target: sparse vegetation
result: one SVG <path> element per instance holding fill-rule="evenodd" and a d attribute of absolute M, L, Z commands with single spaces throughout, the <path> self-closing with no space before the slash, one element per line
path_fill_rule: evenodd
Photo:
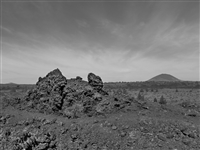
<path fill-rule="evenodd" d="M 165 98 L 162 96 L 164 95 L 162 95 L 159 102 L 162 106 L 163 105 L 167 104 L 167 102 Z"/>
<path fill-rule="evenodd" d="M 139 100 L 145 101 L 144 100 L 144 96 L 140 94 L 142 93 L 139 92 L 137 98 Z"/>

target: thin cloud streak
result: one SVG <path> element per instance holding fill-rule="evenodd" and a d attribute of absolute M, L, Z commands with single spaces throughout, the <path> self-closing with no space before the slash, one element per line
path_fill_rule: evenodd
<path fill-rule="evenodd" d="M 0 25 L 0 29 L 9 33 L 11 33 L 13 32 L 9 29 L 5 27 L 1 26 Z"/>

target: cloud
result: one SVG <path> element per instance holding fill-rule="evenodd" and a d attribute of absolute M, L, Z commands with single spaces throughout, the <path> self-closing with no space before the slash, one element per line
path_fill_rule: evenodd
<path fill-rule="evenodd" d="M 13 32 L 9 29 L 5 27 L 1 26 L 0 25 L 0 29 L 7 32 L 7 33 L 11 33 Z"/>
<path fill-rule="evenodd" d="M 199 37 L 197 34 L 198 30 L 197 25 L 191 26 L 181 25 L 175 28 L 170 28 L 166 31 L 161 33 L 155 33 L 155 37 L 154 40 L 146 51 L 143 52 L 146 57 L 153 57 L 159 59 L 173 59 L 178 57 L 176 56 L 184 56 L 186 57 L 199 49 Z M 192 34 L 191 29 L 195 31 L 197 32 Z"/>
<path fill-rule="evenodd" d="M 77 23 L 79 27 L 89 28 L 90 26 L 86 21 L 82 20 L 76 20 Z"/>
<path fill-rule="evenodd" d="M 33 3 L 17 3 L 16 5 L 9 3 L 4 3 L 3 16 L 4 23 L 1 29 L 5 33 L 2 38 L 3 64 L 3 73 L 5 82 L 11 79 L 25 83 L 29 79 L 33 83 L 37 80 L 38 76 L 43 76 L 50 71 L 56 68 L 60 68 L 64 75 L 68 78 L 79 75 L 86 78 L 88 72 L 93 72 L 101 76 L 104 81 L 125 81 L 146 80 L 157 74 L 164 73 L 170 73 L 180 78 L 197 79 L 199 63 L 198 53 L 199 47 L 199 9 L 198 5 L 191 3 L 149 2 L 142 3 L 138 2 L 108 3 L 51 3 Z"/>

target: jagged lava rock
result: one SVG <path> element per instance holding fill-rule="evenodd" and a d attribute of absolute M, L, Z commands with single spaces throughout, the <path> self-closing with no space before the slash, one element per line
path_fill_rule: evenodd
<path fill-rule="evenodd" d="M 40 77 L 37 83 L 36 82 L 36 86 L 33 90 L 29 91 L 28 95 L 26 97 L 26 101 L 30 102 L 27 104 L 31 106 L 29 107 L 33 107 L 42 112 L 49 112 L 49 113 L 57 111 L 61 109 L 62 108 L 63 100 L 65 96 L 63 90 L 67 83 L 67 79 L 63 76 L 59 69 L 55 69 L 49 73 L 43 78 Z"/>
<path fill-rule="evenodd" d="M 95 107 L 104 97 L 108 93 L 103 90 L 103 83 L 100 77 L 97 76 L 92 73 L 88 75 L 90 83 L 83 81 L 81 77 L 77 76 L 76 78 L 69 79 L 67 80 L 62 74 L 59 69 L 55 69 L 49 73 L 43 78 L 40 77 L 34 89 L 28 92 L 28 93 L 25 97 L 25 109 L 37 110 L 42 113 L 54 113 L 59 114 L 65 116 L 69 118 L 78 118 L 85 114 L 91 116 L 96 113 Z"/>
<path fill-rule="evenodd" d="M 88 76 L 88 83 L 93 87 L 98 90 L 101 90 L 103 88 L 103 84 L 102 79 L 98 76 L 92 73 L 89 73 Z"/>
<path fill-rule="evenodd" d="M 114 97 L 103 90 L 103 83 L 100 77 L 92 73 L 88 73 L 88 81 L 83 81 L 81 77 L 77 76 L 76 78 L 66 79 L 62 74 L 59 69 L 55 69 L 49 73 L 43 78 L 40 77 L 34 89 L 28 92 L 28 93 L 25 97 L 24 108 L 27 110 L 34 110 L 38 111 L 42 113 L 62 115 L 68 118 L 79 118 L 86 115 L 89 116 L 100 114 L 108 113 L 112 111 L 120 109 L 127 105 L 121 100 Z"/>

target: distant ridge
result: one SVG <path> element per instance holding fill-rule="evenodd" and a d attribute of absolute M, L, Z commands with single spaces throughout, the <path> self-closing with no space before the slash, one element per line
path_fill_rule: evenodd
<path fill-rule="evenodd" d="M 15 83 L 11 82 L 9 83 L 4 83 L 4 85 L 18 85 Z"/>
<path fill-rule="evenodd" d="M 181 80 L 169 74 L 161 74 L 159 75 L 158 75 L 148 80 L 149 81 L 166 81 L 170 82 L 181 81 Z"/>

